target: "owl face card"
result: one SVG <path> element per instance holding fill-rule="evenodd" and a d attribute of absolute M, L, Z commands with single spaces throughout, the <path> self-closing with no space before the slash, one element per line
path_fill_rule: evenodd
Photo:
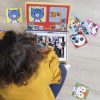
<path fill-rule="evenodd" d="M 51 4 L 47 3 L 49 4 L 45 3 L 39 3 L 31 2 L 27 2 L 25 5 L 26 20 L 27 26 L 27 31 L 61 31 L 59 32 L 63 31 L 61 32 L 65 31 L 63 32 L 67 31 L 68 23 L 69 16 L 70 10 L 70 5 L 68 4 L 55 4 L 49 3 Z"/>
<path fill-rule="evenodd" d="M 90 91 L 90 88 L 89 87 L 78 82 L 77 82 L 74 87 L 73 89 L 72 96 L 78 99 L 79 100 L 87 100 L 87 97 Z"/>

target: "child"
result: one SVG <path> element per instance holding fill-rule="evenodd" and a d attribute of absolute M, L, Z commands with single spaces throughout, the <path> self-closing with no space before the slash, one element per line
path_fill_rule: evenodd
<path fill-rule="evenodd" d="M 52 84 L 57 83 L 58 85 L 61 81 L 61 72 L 59 68 L 59 62 L 58 58 L 53 49 L 53 48 L 50 47 L 38 48 L 36 40 L 36 36 L 27 33 L 23 34 L 19 34 L 12 31 L 8 31 L 4 33 L 0 33 L 0 100 L 55 100 L 55 98 L 51 89 L 49 85 Z"/>

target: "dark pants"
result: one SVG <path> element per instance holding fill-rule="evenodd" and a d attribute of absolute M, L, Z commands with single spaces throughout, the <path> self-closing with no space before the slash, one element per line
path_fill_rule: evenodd
<path fill-rule="evenodd" d="M 64 64 L 60 64 L 61 73 L 62 77 L 62 80 L 60 84 L 54 84 L 50 85 L 51 88 L 53 92 L 55 97 L 57 97 L 57 96 L 59 93 L 64 83 L 65 79 L 67 75 L 67 71 L 65 67 L 64 68 Z"/>

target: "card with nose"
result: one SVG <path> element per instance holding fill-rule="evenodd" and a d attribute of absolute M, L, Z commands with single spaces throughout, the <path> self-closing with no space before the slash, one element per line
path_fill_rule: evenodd
<path fill-rule="evenodd" d="M 73 89 L 72 96 L 77 98 L 79 100 L 86 100 L 89 93 L 90 89 L 89 87 L 78 82 L 77 82 L 74 87 Z"/>

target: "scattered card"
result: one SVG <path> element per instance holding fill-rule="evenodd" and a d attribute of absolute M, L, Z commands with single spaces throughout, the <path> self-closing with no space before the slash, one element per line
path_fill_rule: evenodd
<path fill-rule="evenodd" d="M 22 22 L 22 9 L 20 8 L 10 8 L 6 9 L 6 15 L 7 23 L 18 23 Z"/>
<path fill-rule="evenodd" d="M 75 14 L 71 14 L 70 18 L 69 19 L 69 26 L 71 30 L 75 33 L 75 31 L 76 27 L 80 25 L 82 22 L 83 21 L 79 19 Z"/>
<path fill-rule="evenodd" d="M 73 44 L 76 48 L 78 48 L 88 43 L 88 42 L 85 36 L 82 31 L 80 31 L 76 34 L 72 34 L 70 37 Z"/>
<path fill-rule="evenodd" d="M 73 32 L 73 34 L 75 34 L 81 30 L 81 32 L 82 30 L 85 35 L 89 35 L 88 26 L 88 25 L 87 21 L 85 21 L 79 20 L 81 19 L 76 16 L 77 15 L 72 14 L 69 20 L 69 24 L 70 22 L 69 26 L 70 28 Z"/>
<path fill-rule="evenodd" d="M 73 96 L 80 100 L 86 100 L 87 97 L 89 93 L 90 89 L 89 87 L 82 84 L 78 82 L 77 82 L 74 87 L 73 89 L 72 96 Z"/>
<path fill-rule="evenodd" d="M 91 35 L 96 36 L 98 31 L 100 27 L 99 24 L 97 24 L 90 20 L 87 20 L 88 24 L 88 29 Z"/>

